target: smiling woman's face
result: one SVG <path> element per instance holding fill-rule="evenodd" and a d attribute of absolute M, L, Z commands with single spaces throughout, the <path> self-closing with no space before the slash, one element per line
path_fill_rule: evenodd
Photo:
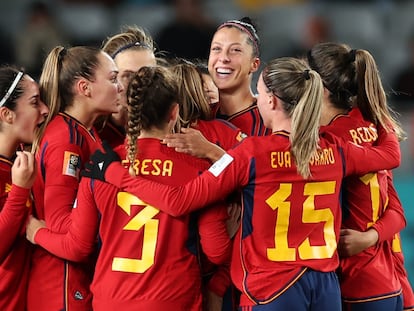
<path fill-rule="evenodd" d="M 236 88 L 250 79 L 250 73 L 251 73 L 257 70 L 257 59 L 253 54 L 253 46 L 248 43 L 248 35 L 234 27 L 223 27 L 216 32 L 212 40 L 208 62 L 208 69 L 213 80 L 219 90 L 222 90 L 232 88 Z"/>

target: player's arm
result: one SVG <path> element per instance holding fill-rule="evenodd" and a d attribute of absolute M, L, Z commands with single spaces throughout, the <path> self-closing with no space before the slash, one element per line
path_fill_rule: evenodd
<path fill-rule="evenodd" d="M 241 145 L 231 151 L 231 155 L 227 153 L 219 160 L 214 163 L 209 169 L 183 186 L 169 186 L 146 179 L 139 176 L 132 178 L 122 165 L 118 154 L 112 150 L 109 146 L 103 145 L 104 151 L 98 150 L 91 156 L 91 160 L 85 165 L 85 169 L 82 173 L 83 176 L 94 178 L 108 182 L 125 191 L 137 196 L 147 203 L 157 207 L 162 211 L 172 216 L 180 216 L 201 208 L 225 197 L 234 190 L 247 184 L 249 177 L 249 169 L 251 157 L 245 153 L 239 152 Z"/>
<path fill-rule="evenodd" d="M 198 224 L 201 246 L 204 253 L 211 262 L 215 264 L 222 264 L 230 262 L 231 252 L 231 240 L 227 231 L 227 227 L 226 222 L 228 218 L 227 208 L 223 203 L 208 207 L 200 211 L 198 219 Z"/>
<path fill-rule="evenodd" d="M 341 256 L 351 256 L 357 254 L 366 249 L 377 244 L 379 242 L 387 240 L 392 240 L 395 234 L 401 231 L 406 225 L 406 221 L 400 200 L 399 199 L 396 191 L 393 185 L 391 176 L 389 174 L 387 179 L 388 185 L 388 198 L 389 198 L 387 207 L 379 219 L 370 228 L 363 232 L 351 229 L 342 229 L 341 231 L 338 249 Z"/>
<path fill-rule="evenodd" d="M 248 174 L 247 161 L 235 160 L 230 154 L 225 154 L 221 159 L 217 161 L 206 171 L 193 180 L 182 186 L 170 186 L 148 180 L 139 176 L 132 178 L 119 162 L 113 164 L 109 166 L 105 174 L 105 179 L 109 182 L 128 192 L 138 196 L 144 201 L 175 217 L 187 214 L 224 198 L 233 191 L 247 182 L 248 178 Z"/>
<path fill-rule="evenodd" d="M 23 226 L 29 211 L 30 204 L 30 189 L 34 181 L 36 173 L 34 156 L 27 152 L 19 152 L 12 167 L 12 185 L 4 205 L 0 213 L 0 236 L 2 237 L 2 241 L 0 244 L 0 263 L 8 255 L 16 238 Z"/>
<path fill-rule="evenodd" d="M 91 187 L 91 180 L 87 178 L 83 178 L 80 184 L 77 200 L 77 207 L 74 208 L 71 216 L 72 220 L 67 232 L 65 233 L 57 233 L 47 227 L 45 223 L 34 218 L 31 218 L 26 229 L 26 234 L 29 241 L 42 247 L 52 254 L 65 259 L 73 261 L 83 261 L 87 259 L 89 255 L 93 252 L 96 246 L 96 239 L 99 221 L 98 211 L 96 207 Z"/>
<path fill-rule="evenodd" d="M 214 273 L 208 283 L 207 286 L 208 291 L 212 293 L 212 297 L 223 297 L 230 286 L 231 285 L 231 281 L 229 265 L 220 265 L 216 271 Z"/>
<path fill-rule="evenodd" d="M 343 146 L 346 169 L 345 175 L 360 175 L 385 169 L 389 169 L 390 170 L 399 166 L 401 161 L 401 154 L 398 140 L 394 132 L 388 131 L 379 126 L 378 131 L 379 135 L 376 146 L 370 146 L 362 147 L 350 142 L 336 139 L 339 144 Z M 335 139 L 334 137 L 326 133 L 328 139 Z"/>
<path fill-rule="evenodd" d="M 70 217 L 74 204 L 79 183 L 79 172 L 81 163 L 86 160 L 81 158 L 82 152 L 79 146 L 71 144 L 63 145 L 48 145 L 44 155 L 41 159 L 41 165 L 44 166 L 45 177 L 44 204 L 44 215 L 48 228 L 54 232 L 60 232 L 65 233 L 70 224 Z"/>
<path fill-rule="evenodd" d="M 389 197 L 388 205 L 383 214 L 375 223 L 373 227 L 378 233 L 378 241 L 392 240 L 395 234 L 403 230 L 406 226 L 406 220 L 403 209 L 402 204 L 399 198 L 396 190 L 393 184 L 392 177 L 388 174 L 388 199 Z"/>

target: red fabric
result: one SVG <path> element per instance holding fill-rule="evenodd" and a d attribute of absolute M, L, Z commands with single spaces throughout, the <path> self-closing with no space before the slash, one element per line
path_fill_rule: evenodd
<path fill-rule="evenodd" d="M 238 128 L 244 133 L 249 136 L 263 136 L 271 134 L 271 130 L 266 128 L 263 123 L 262 117 L 260 115 L 256 102 L 254 102 L 251 106 L 230 116 L 224 115 L 217 112 L 215 116 L 216 118 L 227 120 Z M 219 109 L 219 105 L 216 109 L 218 111 Z"/>
<path fill-rule="evenodd" d="M 339 271 L 339 277 L 341 285 L 341 293 L 344 300 L 370 300 L 388 297 L 393 294 L 397 295 L 401 287 L 392 262 L 392 254 L 390 240 L 396 232 L 400 231 L 405 225 L 405 220 L 401 205 L 387 171 L 383 170 L 363 175 L 347 177 L 344 181 L 342 206 L 344 210 L 342 227 L 361 231 L 365 231 L 373 226 L 379 233 L 379 243 L 353 256 L 342 258 Z M 346 115 L 341 115 L 334 119 L 325 129 L 346 140 L 362 146 L 369 146 L 377 144 L 378 134 L 375 125 L 363 119 L 361 112 L 356 108 Z"/>
<path fill-rule="evenodd" d="M 25 222 L 31 208 L 31 202 L 29 198 L 30 190 L 22 188 L 12 184 L 11 177 L 11 167 L 12 163 L 7 159 L 0 157 L 0 235 L 2 238 L 0 245 L 0 310 L 11 311 L 26 311 L 26 299 L 29 269 L 30 244 L 25 237 Z"/>
<path fill-rule="evenodd" d="M 46 221 L 49 228 L 55 232 L 66 233 L 71 222 L 70 218 L 75 202 L 80 177 L 79 173 L 89 159 L 91 154 L 100 147 L 100 139 L 95 135 L 93 130 L 89 131 L 80 123 L 66 114 L 60 112 L 48 125 L 41 141 L 37 162 L 38 172 L 33 189 L 35 204 L 35 216 Z M 90 257 L 90 262 L 79 264 L 66 261 L 52 254 L 40 247 L 36 247 L 33 256 L 29 282 L 28 299 L 28 311 L 37 311 L 49 309 L 62 310 L 91 311 L 91 295 L 89 287 L 91 282 L 94 268 L 94 258 Z"/>
<path fill-rule="evenodd" d="M 67 235 L 50 233 L 46 228 L 37 233 L 36 242 L 62 256 L 69 256 L 74 260 L 82 260 L 93 247 L 99 224 L 99 236 L 102 244 L 91 289 L 94 295 L 93 302 L 94 310 L 112 310 L 117 306 L 122 306 L 123 310 L 136 310 L 137 307 L 154 311 L 163 310 L 167 307 L 174 306 L 174 310 L 201 310 L 201 275 L 196 254 L 192 252 L 196 249 L 196 233 L 193 227 L 195 214 L 179 217 L 172 217 L 145 203 L 136 196 L 123 192 L 110 184 L 83 178 L 78 194 L 78 205 L 72 215 L 72 224 Z M 139 139 L 139 157 L 134 165 L 137 174 L 148 179 L 173 185 L 182 184 L 195 177 L 209 166 L 208 162 L 184 154 L 180 154 L 162 144 L 156 139 Z M 220 263 L 228 261 L 230 253 L 225 246 L 230 243 L 227 233 L 222 227 L 222 209 L 213 206 L 207 208 L 198 219 L 203 250 L 211 260 Z"/>
<path fill-rule="evenodd" d="M 266 300 L 285 288 L 306 267 L 321 271 L 334 271 L 339 263 L 336 250 L 341 220 L 339 197 L 342 177 L 352 174 L 361 174 L 385 168 L 390 169 L 400 164 L 400 154 L 395 134 L 381 131 L 378 148 L 363 148 L 325 133 L 321 136 L 320 145 L 323 151 L 319 159 L 312 162 L 311 168 L 312 178 L 306 181 L 298 174 L 292 158 L 289 152 L 290 144 L 287 133 L 279 132 L 271 136 L 255 137 L 248 137 L 228 153 L 233 159 L 227 166 L 223 165 L 223 158 L 215 163 L 207 172 L 183 186 L 171 186 L 159 184 L 140 177 L 132 178 L 116 163 L 111 164 L 106 172 L 106 180 L 114 183 L 131 193 L 139 194 L 144 201 L 152 204 L 161 210 L 174 216 L 183 215 L 225 196 L 242 186 L 242 225 L 234 241 L 231 273 L 233 282 L 252 303 Z M 281 244 L 275 245 L 276 238 Z M 291 230 L 300 226 L 301 230 Z"/>

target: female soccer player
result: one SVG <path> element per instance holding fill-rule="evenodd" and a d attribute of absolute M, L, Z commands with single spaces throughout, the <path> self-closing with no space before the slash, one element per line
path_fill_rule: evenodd
<path fill-rule="evenodd" d="M 168 186 L 146 180 L 138 176 L 134 178 L 125 172 L 110 149 L 95 152 L 85 174 L 100 179 L 104 179 L 132 193 L 137 193 L 146 202 L 176 216 L 189 212 L 226 195 L 237 188 L 242 187 L 242 224 L 236 235 L 231 266 L 232 281 L 242 293 L 240 304 L 240 310 L 341 310 L 341 302 L 339 286 L 335 271 L 339 264 L 337 245 L 341 223 L 340 190 L 343 177 L 352 174 L 360 174 L 385 168 L 392 168 L 399 164 L 400 152 L 395 134 L 384 129 L 380 131 L 379 147 L 362 148 L 351 143 L 342 141 L 327 133 L 319 135 L 319 123 L 322 107 L 323 86 L 321 78 L 301 61 L 293 58 L 280 58 L 272 61 L 265 67 L 258 81 L 258 104 L 265 126 L 273 130 L 273 136 L 248 137 L 197 178 L 183 186 Z"/>
<path fill-rule="evenodd" d="M 351 176 L 345 180 L 343 201 L 344 211 L 340 247 L 342 258 L 339 272 L 344 309 L 353 311 L 376 310 L 402 310 L 401 285 L 393 261 L 392 240 L 395 234 L 404 228 L 406 223 L 402 207 L 387 171 L 379 171 L 360 176 Z M 365 50 L 353 50 L 347 45 L 327 42 L 316 45 L 308 52 L 308 61 L 312 69 L 319 72 L 329 93 L 326 98 L 324 122 L 329 125 L 323 128 L 358 145 L 372 145 L 376 143 L 378 126 L 386 126 L 394 128 L 400 140 L 403 135 L 402 130 L 394 119 L 388 106 L 376 63 L 371 54 Z M 404 298 L 408 302 L 413 296 L 410 286 Z"/>
<path fill-rule="evenodd" d="M 219 92 L 219 102 L 211 108 L 214 117 L 227 120 L 233 124 L 248 136 L 259 136 L 271 134 L 271 130 L 265 127 L 257 106 L 257 100 L 251 88 L 252 76 L 258 69 L 260 65 L 260 41 L 256 30 L 250 18 L 246 17 L 240 20 L 230 20 L 220 25 L 212 39 L 208 61 L 208 70 Z M 198 132 L 184 129 L 182 132 L 188 135 L 181 135 L 177 134 L 168 136 L 165 141 L 169 146 L 174 147 L 179 151 L 203 157 L 209 157 L 214 150 L 202 140 Z M 219 158 L 211 157 L 214 162 Z"/>
<path fill-rule="evenodd" d="M 197 131 L 186 131 L 186 133 L 194 133 L 194 135 L 201 133 L 201 139 L 205 138 L 205 144 L 199 144 L 200 147 L 207 145 L 206 149 L 202 150 L 195 148 L 188 148 L 189 153 L 194 150 L 192 155 L 204 158 L 213 158 L 220 157 L 222 153 L 222 149 L 226 150 L 232 148 L 246 136 L 241 131 L 228 121 L 211 118 L 211 110 L 209 104 L 208 97 L 203 86 L 203 79 L 200 72 L 194 64 L 185 61 L 174 65 L 170 68 L 176 76 L 180 83 L 178 87 L 178 98 L 181 105 L 179 122 L 176 127 L 176 132 L 189 128 L 199 130 Z M 188 150 L 182 150 L 176 147 L 176 150 L 182 152 Z M 212 145 L 220 146 L 219 150 Z M 173 135 L 167 135 L 167 137 L 176 137 Z M 177 135 L 183 136 L 181 133 Z M 164 140 L 170 142 L 172 140 Z"/>
<path fill-rule="evenodd" d="M 79 172 L 94 151 L 100 147 L 100 140 L 92 126 L 98 116 L 118 111 L 120 104 L 120 95 L 124 86 L 117 80 L 118 70 L 112 58 L 106 53 L 98 49 L 89 47 L 73 47 L 69 49 L 57 46 L 49 54 L 45 62 L 40 79 L 40 86 L 42 97 L 50 110 L 37 154 L 38 174 L 33 187 L 35 206 L 35 215 L 46 222 L 55 232 L 66 232 L 69 224 L 72 210 L 76 205 L 76 196 L 79 180 Z M 28 311 L 58 310 L 91 311 L 91 296 L 89 288 L 93 272 L 94 261 L 91 257 L 91 264 L 79 265 L 62 259 L 39 247 L 35 247 L 32 259 L 28 293 Z"/>
<path fill-rule="evenodd" d="M 179 127 L 176 127 L 177 131 L 181 129 L 187 129 L 186 135 L 197 135 L 201 133 L 200 137 L 207 139 L 210 143 L 198 145 L 200 146 L 207 145 L 209 148 L 204 152 L 197 148 L 199 152 L 203 153 L 202 159 L 205 152 L 207 158 L 219 158 L 222 152 L 222 149 L 227 150 L 233 147 L 241 141 L 245 136 L 233 125 L 225 120 L 215 119 L 211 119 L 211 112 L 208 97 L 202 75 L 204 74 L 193 64 L 185 61 L 171 67 L 179 82 L 178 89 L 178 99 L 181 105 L 180 114 Z M 228 266 L 229 263 L 220 266 L 212 265 L 206 260 L 201 260 L 201 267 L 206 285 L 204 292 L 205 300 L 208 310 L 222 310 L 223 297 L 231 285 Z M 232 238 L 239 223 L 239 209 L 236 204 L 227 202 L 228 208 L 206 210 L 200 213 L 203 219 L 220 220 L 224 229 L 227 224 Z M 198 130 L 189 133 L 189 128 Z M 174 148 L 181 153 L 180 148 Z M 194 156 L 201 156 L 195 153 Z M 218 309 L 213 309 L 214 305 Z"/>
<path fill-rule="evenodd" d="M 25 241 L 24 232 L 25 223 L 32 207 L 32 202 L 30 198 L 30 189 L 34 181 L 36 173 L 34 156 L 28 152 L 15 152 L 24 144 L 31 144 L 35 139 L 38 128 L 44 121 L 49 110 L 40 98 L 38 85 L 31 77 L 18 69 L 10 66 L 2 66 L 0 70 L 0 198 L 0 235 L 2 239 L 0 246 L 0 309 L 7 311 L 25 311 L 30 258 L 30 245 Z"/>
<path fill-rule="evenodd" d="M 227 120 L 232 123 L 248 136 L 258 136 L 270 134 L 270 130 L 266 129 L 257 107 L 256 98 L 251 88 L 252 78 L 253 74 L 257 71 L 260 65 L 260 40 L 251 19 L 246 17 L 240 20 L 231 20 L 224 23 L 219 26 L 212 39 L 208 61 L 208 69 L 213 80 L 219 91 L 219 104 L 214 109 L 213 114 L 217 117 Z"/>
<path fill-rule="evenodd" d="M 131 76 L 143 66 L 156 66 L 155 49 L 152 37 L 142 29 L 136 26 L 125 26 L 119 33 L 107 38 L 102 48 L 102 50 L 109 54 L 113 59 L 118 68 L 120 81 L 124 85 L 124 90 L 121 94 L 122 98 L 122 105 L 120 110 L 108 116 L 101 117 L 97 122 L 96 127 L 99 133 L 100 138 L 108 142 L 113 147 L 123 145 L 125 140 L 127 120 L 127 107 L 126 90 Z"/>
<path fill-rule="evenodd" d="M 101 247 L 91 288 L 93 295 L 93 310 L 113 310 L 118 307 L 124 310 L 201 310 L 201 274 L 196 254 L 197 246 L 197 222 L 203 250 L 212 262 L 220 264 L 230 260 L 230 240 L 225 227 L 221 229 L 221 235 L 213 231 L 219 219 L 192 214 L 181 217 L 172 217 L 143 202 L 138 197 L 122 191 L 112 185 L 85 178 L 80 183 L 77 207 L 73 212 L 72 223 L 66 236 L 61 234 L 54 237 L 46 230 L 37 231 L 35 241 L 56 255 L 77 261 L 87 258 L 93 248 L 98 231 L 101 242 Z M 129 151 L 126 155 L 124 145 L 118 148 L 120 158 L 131 164 L 128 169 L 134 174 L 169 184 L 181 184 L 197 176 L 201 172 L 209 167 L 209 162 L 177 152 L 161 143 L 163 136 L 174 128 L 179 115 L 179 107 L 177 102 L 178 80 L 168 69 L 160 67 L 143 67 L 133 76 L 127 93 L 129 106 L 129 119 L 127 137 Z M 28 225 L 28 238 L 33 242 L 33 230 Z M 206 211 L 216 207 L 211 205 Z"/>

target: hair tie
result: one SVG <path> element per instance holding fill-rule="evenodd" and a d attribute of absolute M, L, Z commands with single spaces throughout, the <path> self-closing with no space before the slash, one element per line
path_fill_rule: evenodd
<path fill-rule="evenodd" d="M 356 57 L 356 51 L 357 50 L 353 49 L 349 52 L 349 59 L 351 63 L 355 61 Z"/>
<path fill-rule="evenodd" d="M 21 78 L 24 74 L 22 71 L 19 71 L 16 76 L 14 80 L 4 96 L 1 100 L 0 103 L 0 107 L 2 107 L 9 98 L 15 89 Z"/>
<path fill-rule="evenodd" d="M 116 56 L 121 52 L 132 47 L 137 46 L 135 47 L 140 47 L 145 48 L 151 50 L 151 47 L 147 44 L 138 41 L 131 43 L 122 46 L 111 55 L 114 60 Z"/>
<path fill-rule="evenodd" d="M 311 70 L 307 69 L 305 70 L 304 70 L 303 74 L 302 74 L 305 79 L 308 80 L 310 79 L 310 76 L 309 71 Z"/>
<path fill-rule="evenodd" d="M 64 57 L 65 57 L 67 53 L 67 49 L 64 47 L 59 51 L 58 58 L 58 62 L 61 63 L 62 63 Z"/>

